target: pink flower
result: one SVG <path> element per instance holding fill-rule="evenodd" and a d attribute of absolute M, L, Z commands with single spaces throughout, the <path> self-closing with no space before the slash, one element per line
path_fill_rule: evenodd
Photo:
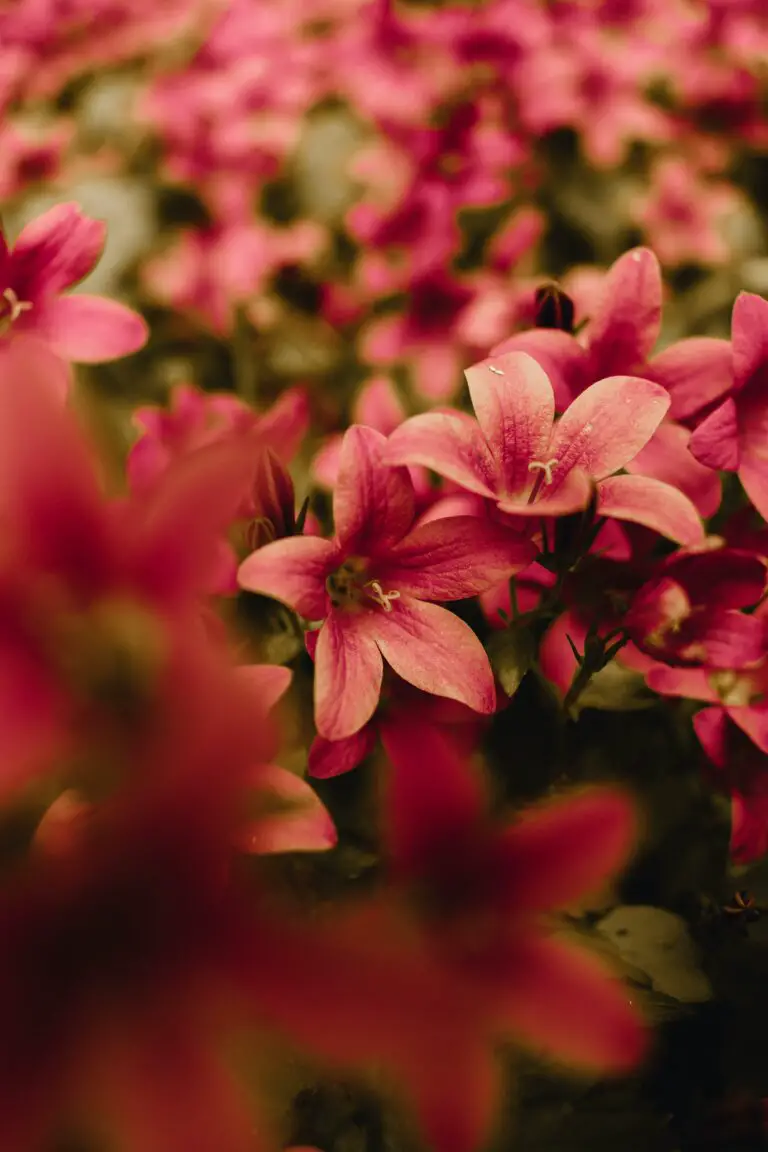
<path fill-rule="evenodd" d="M 36 337 L 65 361 L 96 362 L 118 358 L 140 349 L 147 339 L 147 327 L 139 315 L 118 302 L 84 294 L 65 296 L 64 292 L 86 276 L 96 265 L 104 243 L 105 228 L 103 224 L 84 215 L 75 203 L 65 203 L 57 206 L 27 224 L 10 250 L 0 235 L 0 273 L 2 306 L 0 320 L 2 346 L 20 335 Z"/>
<path fill-rule="evenodd" d="M 734 305 L 732 323 L 732 387 L 727 398 L 706 417 L 695 430 L 691 442 L 691 450 L 698 460 L 711 468 L 738 472 L 739 478 L 752 503 L 764 519 L 768 519 L 768 336 L 768 302 L 756 295 L 741 292 Z"/>
<path fill-rule="evenodd" d="M 740 196 L 733 186 L 724 182 L 715 183 L 702 178 L 682 156 L 670 156 L 656 161 L 651 176 L 651 187 L 648 194 L 636 199 L 633 214 L 648 234 L 649 240 L 663 262 L 671 266 L 687 263 L 719 264 L 729 257 L 729 247 L 722 233 L 722 223 L 726 217 L 733 214 L 739 205 Z"/>
<path fill-rule="evenodd" d="M 599 514 L 640 523 L 681 542 L 694 543 L 703 536 L 697 511 L 682 493 L 658 480 L 640 476 L 613 476 L 643 448 L 662 420 L 670 402 L 665 390 L 648 380 L 626 376 L 608 378 L 595 383 L 574 400 L 559 421 L 555 424 L 555 398 L 551 382 L 536 361 L 524 353 L 514 352 L 481 362 L 465 372 L 478 423 L 458 412 L 442 411 L 413 416 L 390 436 L 386 458 L 393 464 L 419 464 L 430 468 L 473 493 L 495 502 L 502 512 L 518 516 L 563 516 L 587 506 L 593 482 L 597 485 Z"/>
<path fill-rule="evenodd" d="M 270 544 L 245 560 L 238 573 L 242 588 L 279 598 L 308 620 L 323 620 L 316 649 L 315 714 L 319 735 L 334 740 L 353 735 L 371 718 L 380 695 L 384 659 L 403 678 L 424 691 L 462 701 L 479 712 L 491 713 L 495 705 L 493 679 L 487 657 L 473 631 L 452 613 L 429 602 L 470 597 L 528 565 L 534 549 L 515 532 L 468 517 L 446 520 L 414 528 L 414 492 L 407 473 L 384 464 L 385 438 L 372 429 L 356 426 L 346 432 L 334 500 L 335 540 L 295 537 Z"/>
<path fill-rule="evenodd" d="M 581 1066 L 619 1070 L 634 1066 L 645 1048 L 644 1030 L 618 983 L 596 958 L 546 929 L 542 919 L 554 909 L 568 907 L 602 886 L 627 859 L 635 834 L 633 810 L 621 791 L 593 790 L 530 810 L 511 822 L 494 822 L 489 813 L 487 790 L 481 777 L 460 757 L 445 736 L 416 722 L 394 726 L 387 737 L 391 766 L 387 789 L 387 845 L 393 879 L 413 900 L 414 916 L 431 952 L 474 998 L 485 1035 L 512 1040 Z"/>
<path fill-rule="evenodd" d="M 731 811 L 730 856 L 737 865 L 748 865 L 768 853 L 768 755 L 760 750 L 743 734 L 724 708 L 708 707 L 697 712 L 693 719 L 694 730 L 705 752 L 715 769 L 708 775 L 714 787 L 731 795 Z"/>
<path fill-rule="evenodd" d="M 558 410 L 565 409 L 572 399 L 597 380 L 615 374 L 641 375 L 664 386 L 671 396 L 670 416 L 682 420 L 711 403 L 728 389 L 730 381 L 730 347 L 727 341 L 699 336 L 679 341 L 655 356 L 651 355 L 659 337 L 662 305 L 662 281 L 658 259 L 649 248 L 636 248 L 622 255 L 605 274 L 600 290 L 593 289 L 588 321 L 576 339 L 569 324 L 564 330 L 537 328 L 514 335 L 492 349 L 493 356 L 512 351 L 526 351 L 538 361 L 552 380 Z M 579 293 L 574 300 L 577 314 L 582 312 Z"/>

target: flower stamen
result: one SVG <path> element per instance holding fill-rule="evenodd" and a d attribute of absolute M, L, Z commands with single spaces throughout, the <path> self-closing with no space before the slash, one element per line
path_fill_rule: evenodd
<path fill-rule="evenodd" d="M 380 606 L 387 612 L 392 612 L 392 604 L 391 602 L 400 598 L 400 592 L 396 591 L 384 592 L 381 583 L 375 579 L 366 583 L 366 589 L 372 589 L 367 594 Z"/>
<path fill-rule="evenodd" d="M 2 296 L 8 304 L 11 310 L 6 318 L 9 325 L 13 324 L 19 317 L 24 312 L 32 309 L 32 303 L 28 301 L 19 299 L 14 289 L 7 287 L 2 291 Z"/>
<path fill-rule="evenodd" d="M 552 482 L 552 469 L 559 462 L 555 457 L 545 462 L 535 461 L 531 461 L 528 466 L 528 472 L 539 470 L 543 473 L 542 483 L 549 486 Z"/>

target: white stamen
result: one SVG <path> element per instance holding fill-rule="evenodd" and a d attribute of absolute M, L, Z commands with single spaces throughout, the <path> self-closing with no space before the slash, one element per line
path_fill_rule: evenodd
<path fill-rule="evenodd" d="M 2 297 L 6 300 L 10 307 L 9 324 L 15 322 L 22 313 L 32 308 L 32 303 L 28 301 L 20 301 L 15 291 L 12 288 L 8 287 L 2 291 Z"/>
<path fill-rule="evenodd" d="M 488 370 L 493 373 L 500 376 L 504 375 L 503 371 L 493 365 L 488 365 Z"/>
<path fill-rule="evenodd" d="M 367 583 L 365 587 L 373 590 L 367 594 L 387 612 L 392 612 L 392 607 L 391 602 L 400 598 L 400 591 L 394 591 L 385 593 L 379 581 L 374 580 Z"/>
<path fill-rule="evenodd" d="M 552 468 L 559 462 L 555 457 L 545 462 L 533 461 L 528 465 L 528 471 L 534 471 L 539 470 L 544 473 L 544 477 L 543 481 L 544 485 L 548 485 L 552 483 Z"/>

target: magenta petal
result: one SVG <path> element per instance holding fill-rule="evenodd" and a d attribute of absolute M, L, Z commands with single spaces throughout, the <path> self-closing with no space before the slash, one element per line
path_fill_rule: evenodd
<path fill-rule="evenodd" d="M 737 400 L 739 437 L 741 456 L 739 468 L 739 478 L 752 503 L 764 519 L 768 520 L 768 377 L 752 381 L 739 395 Z"/>
<path fill-rule="evenodd" d="M 594 380 L 640 369 L 655 345 L 660 330 L 662 295 L 661 273 L 657 258 L 649 248 L 636 248 L 622 255 L 613 265 L 605 277 L 597 307 L 585 332 Z"/>
<path fill-rule="evenodd" d="M 76 202 L 67 202 L 55 206 L 30 222 L 23 228 L 12 250 L 10 262 L 11 284 L 20 299 L 35 299 L 39 294 L 49 295 L 61 292 L 87 275 L 95 265 L 102 251 L 106 235 L 106 223 L 85 216 Z"/>
<path fill-rule="evenodd" d="M 598 484 L 598 510 L 600 515 L 641 524 L 678 543 L 689 545 L 700 543 L 704 538 L 704 528 L 696 508 L 688 498 L 675 488 L 651 477 L 632 475 L 612 476 Z"/>
<path fill-rule="evenodd" d="M 688 668 L 675 668 L 658 665 L 646 673 L 646 684 L 654 691 L 664 696 L 685 697 L 720 704 L 720 696 L 711 683 L 707 672 L 702 669 Z"/>
<path fill-rule="evenodd" d="M 459 754 L 455 745 L 444 733 L 416 718 L 407 721 L 400 718 L 382 729 L 382 739 L 391 764 L 386 800 L 388 817 L 386 824 L 389 856 L 400 878 L 418 880 L 432 874 L 437 885 L 446 885 L 446 876 L 440 874 L 448 853 L 455 857 L 462 844 L 474 837 L 486 803 L 481 778 Z"/>
<path fill-rule="evenodd" d="M 601 789 L 570 797 L 532 809 L 501 834 L 498 851 L 494 856 L 498 880 L 503 889 L 502 901 L 510 911 L 544 911 L 568 905 L 599 890 L 625 863 L 635 841 L 637 828 L 635 812 L 627 795 L 617 790 Z"/>
<path fill-rule="evenodd" d="M 329 740 L 339 740 L 353 735 L 368 723 L 379 701 L 383 674 L 382 656 L 375 642 L 375 629 L 368 627 L 370 620 L 379 613 L 363 611 L 352 613 L 333 610 L 319 631 L 315 655 L 315 678 L 314 683 L 315 721 L 319 734 Z"/>
<path fill-rule="evenodd" d="M 717 767 L 722 769 L 726 767 L 728 759 L 728 731 L 731 723 L 724 708 L 715 706 L 701 709 L 693 716 L 693 727 L 701 745 L 710 761 Z"/>
<path fill-rule="evenodd" d="M 690 442 L 690 451 L 700 463 L 714 470 L 734 471 L 738 469 L 740 460 L 740 453 L 736 404 L 732 398 L 728 398 L 701 422 L 692 434 Z"/>
<path fill-rule="evenodd" d="M 238 582 L 245 590 L 269 596 L 282 601 L 306 619 L 317 620 L 326 616 L 327 604 L 326 579 L 340 561 L 337 548 L 332 542 L 316 537 L 304 537 L 298 536 L 276 541 L 256 551 L 244 560 L 238 571 Z"/>
<path fill-rule="evenodd" d="M 471 493 L 493 498 L 496 470 L 494 461 L 477 423 L 457 412 L 433 412 L 412 417 L 392 433 L 387 443 L 385 458 L 391 464 L 422 465 L 453 481 Z"/>
<path fill-rule="evenodd" d="M 528 331 L 516 334 L 494 347 L 491 352 L 493 358 L 513 352 L 527 353 L 540 365 L 550 381 L 555 397 L 556 410 L 563 411 L 581 391 L 593 381 L 589 375 L 589 358 L 585 350 L 572 335 L 558 330 L 533 329 Z"/>
<path fill-rule="evenodd" d="M 768 364 L 768 301 L 754 294 L 741 292 L 735 301 L 733 310 L 731 336 L 733 359 L 734 387 L 737 391 L 745 386 L 753 375 Z"/>
<path fill-rule="evenodd" d="M 448 610 L 435 605 L 402 596 L 392 603 L 392 611 L 369 613 L 368 627 L 387 663 L 405 680 L 426 692 L 460 701 L 477 712 L 490 715 L 495 709 L 496 697 L 493 676 L 488 658 L 478 638 L 466 624 Z"/>
<path fill-rule="evenodd" d="M 765 655 L 768 648 L 768 634 L 765 621 L 755 615 L 750 616 L 735 610 L 711 608 L 705 612 L 703 621 L 696 630 L 692 646 L 695 653 L 702 649 L 705 654 L 703 663 L 720 669 L 743 669 L 757 664 Z"/>
<path fill-rule="evenodd" d="M 626 466 L 628 472 L 658 479 L 678 489 L 691 500 L 703 518 L 709 518 L 717 511 L 721 498 L 721 483 L 719 474 L 696 460 L 689 449 L 691 433 L 680 425 L 664 421 L 647 444 Z"/>
<path fill-rule="evenodd" d="M 257 803 L 263 803 L 267 809 L 277 807 L 277 811 L 255 819 L 238 832 L 237 843 L 241 850 L 257 854 L 327 850 L 337 843 L 337 833 L 329 813 L 310 785 L 296 774 L 276 765 L 259 765 L 256 775 Z"/>
<path fill-rule="evenodd" d="M 79 294 L 56 298 L 45 305 L 40 322 L 40 330 L 56 353 L 65 360 L 82 363 L 98 363 L 128 355 L 143 347 L 148 338 L 148 327 L 140 315 L 119 302 L 98 296 Z"/>
<path fill-rule="evenodd" d="M 761 704 L 748 707 L 731 707 L 727 708 L 728 715 L 762 752 L 768 754 L 768 705 Z"/>
<path fill-rule="evenodd" d="M 530 489 L 535 481 L 529 467 L 530 462 L 544 460 L 551 437 L 555 411 L 554 395 L 550 381 L 536 361 L 523 353 L 511 353 L 475 364 L 465 372 L 474 409 L 481 429 L 495 460 L 498 470 L 497 490 L 500 495 L 514 495 Z"/>
<path fill-rule="evenodd" d="M 536 557 L 536 549 L 530 542 L 514 531 L 490 521 L 471 516 L 456 516 L 429 521 L 416 529 L 391 550 L 382 566 L 377 566 L 376 575 L 386 588 L 421 599 L 437 601 L 458 600 L 484 591 L 528 566 Z"/>
<path fill-rule="evenodd" d="M 308 758 L 308 772 L 310 776 L 320 779 L 331 778 L 345 773 L 355 768 L 372 752 L 376 742 L 376 730 L 375 723 L 369 723 L 352 735 L 344 739 L 331 741 L 317 735 L 310 748 Z"/>
<path fill-rule="evenodd" d="M 507 949 L 489 957 L 485 988 L 493 997 L 494 1015 L 500 1030 L 566 1062 L 597 1069 L 623 1071 L 634 1067 L 642 1057 L 647 1045 L 646 1031 L 631 1004 L 628 992 L 603 964 L 585 950 L 551 938 L 539 938 L 523 935 L 511 942 Z"/>
<path fill-rule="evenodd" d="M 583 622 L 568 609 L 552 623 L 543 636 L 539 652 L 539 666 L 544 677 L 554 685 L 564 697 L 571 685 L 578 666 L 569 638 L 579 653 L 583 653 L 585 644 L 587 629 Z"/>
<path fill-rule="evenodd" d="M 691 337 L 677 342 L 650 360 L 644 370 L 644 374 L 667 389 L 671 398 L 670 416 L 675 419 L 687 419 L 709 405 L 730 390 L 733 378 L 731 345 L 729 340 L 706 337 Z"/>
<path fill-rule="evenodd" d="M 354 424 L 345 433 L 341 449 L 338 474 L 333 499 L 335 529 L 339 541 L 346 551 L 368 556 L 385 551 L 405 535 L 414 520 L 414 496 L 412 483 L 406 470 L 392 467 L 384 461 L 385 437 L 374 429 Z"/>
<path fill-rule="evenodd" d="M 646 444 L 661 422 L 669 406 L 669 397 L 663 388 L 645 379 L 628 376 L 616 376 L 601 380 L 591 386 L 571 404 L 556 426 L 548 455 L 558 461 L 553 470 L 554 484 L 572 468 L 580 468 L 596 479 L 610 476 L 634 457 Z"/>

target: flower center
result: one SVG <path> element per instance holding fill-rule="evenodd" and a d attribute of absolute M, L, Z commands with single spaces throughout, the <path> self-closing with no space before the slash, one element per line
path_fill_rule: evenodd
<path fill-rule="evenodd" d="M 0 295 L 5 304 L 0 304 L 0 334 L 7 332 L 23 313 L 32 309 L 32 302 L 19 299 L 13 288 L 6 287 Z"/>
<path fill-rule="evenodd" d="M 400 598 L 400 592 L 396 590 L 385 591 L 380 581 L 376 579 L 368 579 L 368 563 L 364 558 L 350 557 L 340 567 L 337 571 L 328 576 L 325 586 L 334 607 L 354 610 L 363 607 L 366 600 L 371 601 L 386 612 L 392 612 L 392 602 Z"/>
<path fill-rule="evenodd" d="M 710 684 L 717 693 L 722 703 L 726 706 L 734 707 L 749 706 L 760 700 L 760 693 L 755 691 L 749 677 L 734 670 L 722 670 L 709 673 L 708 678 Z"/>

